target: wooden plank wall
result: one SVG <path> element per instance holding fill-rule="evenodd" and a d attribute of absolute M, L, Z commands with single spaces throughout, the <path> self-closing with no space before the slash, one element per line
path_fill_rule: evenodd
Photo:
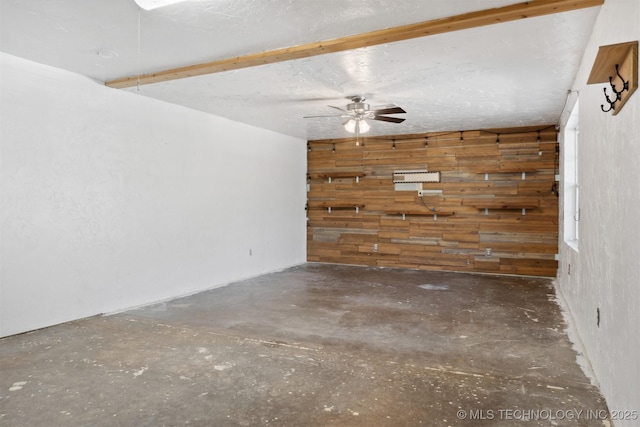
<path fill-rule="evenodd" d="M 555 178 L 558 171 L 558 145 L 555 127 L 543 125 L 538 127 L 437 133 L 388 137 L 361 138 L 361 146 L 355 146 L 355 139 L 309 141 L 308 162 L 308 261 L 433 270 L 462 271 L 555 277 L 557 266 L 555 255 L 558 251 L 558 201 Z M 419 196 L 417 191 L 396 191 L 393 182 L 393 171 L 423 169 L 441 172 L 441 183 L 422 184 L 423 189 L 442 190 L 441 194 Z"/>

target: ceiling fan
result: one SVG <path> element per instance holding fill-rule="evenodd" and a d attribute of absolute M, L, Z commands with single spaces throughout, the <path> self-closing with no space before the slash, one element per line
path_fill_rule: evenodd
<path fill-rule="evenodd" d="M 341 111 L 339 114 L 307 116 L 303 118 L 332 117 L 342 117 L 348 119 L 342 124 L 347 131 L 356 134 L 356 143 L 358 143 L 357 138 L 359 134 L 368 132 L 370 127 L 366 120 L 375 120 L 393 123 L 402 123 L 406 119 L 388 116 L 390 114 L 396 114 L 407 113 L 404 109 L 394 104 L 378 106 L 371 108 L 369 104 L 365 103 L 365 98 L 361 96 L 352 96 L 346 98 L 353 101 L 347 105 L 345 109 L 338 107 L 329 105 L 329 107 Z"/>

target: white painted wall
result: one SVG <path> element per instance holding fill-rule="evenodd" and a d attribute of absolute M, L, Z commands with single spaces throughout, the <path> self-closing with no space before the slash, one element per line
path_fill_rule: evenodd
<path fill-rule="evenodd" d="M 558 288 L 568 307 L 597 380 L 611 410 L 636 410 L 640 417 L 640 223 L 638 218 L 640 211 L 640 90 L 636 92 L 616 117 L 600 111 L 600 105 L 604 103 L 602 85 L 586 85 L 599 46 L 636 40 L 640 39 L 640 2 L 636 0 L 606 0 L 599 15 L 576 78 L 573 89 L 579 91 L 579 170 L 581 217 L 579 224 L 579 247 L 577 252 L 565 244 L 561 237 Z M 639 426 L 640 418 L 615 422 L 615 426 Z M 596 311 L 599 307 L 601 315 L 600 328 L 596 326 Z M 566 125 L 568 114 L 564 114 L 562 126 Z"/>
<path fill-rule="evenodd" d="M 1 170 L 0 337 L 96 314 L 115 311 L 194 292 L 305 262 L 306 145 L 305 141 L 126 92 L 108 88 L 78 75 L 1 53 Z"/>

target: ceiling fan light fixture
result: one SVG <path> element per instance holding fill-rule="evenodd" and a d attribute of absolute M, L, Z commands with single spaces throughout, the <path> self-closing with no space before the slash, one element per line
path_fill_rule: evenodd
<path fill-rule="evenodd" d="M 351 133 L 355 133 L 356 125 L 356 121 L 352 119 L 349 119 L 344 125 L 346 131 Z"/>
<path fill-rule="evenodd" d="M 135 0 L 139 7 L 147 11 L 159 8 L 186 1 L 187 0 Z"/>
<path fill-rule="evenodd" d="M 368 132 L 370 130 L 370 126 L 365 120 L 359 119 L 349 119 L 344 125 L 346 130 L 351 133 L 358 133 L 360 134 Z"/>

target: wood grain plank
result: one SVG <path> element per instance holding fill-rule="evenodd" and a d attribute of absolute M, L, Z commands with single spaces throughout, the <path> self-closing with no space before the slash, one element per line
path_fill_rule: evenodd
<path fill-rule="evenodd" d="M 412 24 L 301 45 L 245 55 L 149 73 L 125 77 L 105 82 L 106 85 L 115 88 L 124 88 L 173 80 L 264 65 L 325 54 L 350 50 L 411 39 L 523 19 L 602 5 L 605 0 L 533 0 L 526 2 L 473 12 Z"/>

